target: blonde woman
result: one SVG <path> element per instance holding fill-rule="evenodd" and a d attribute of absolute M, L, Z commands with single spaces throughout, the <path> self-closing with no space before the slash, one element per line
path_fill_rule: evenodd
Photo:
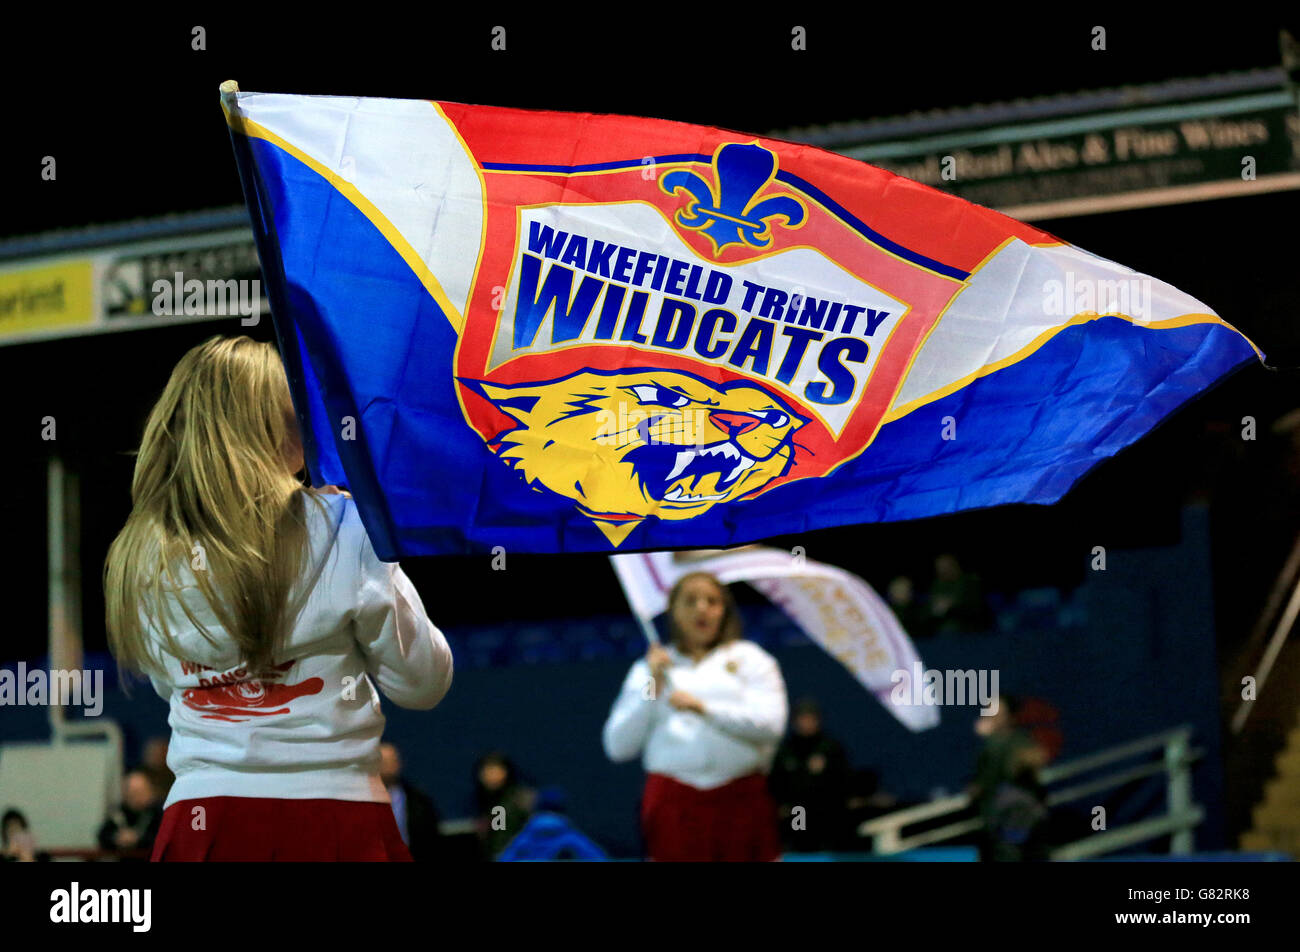
<path fill-rule="evenodd" d="M 335 489 L 313 490 L 300 485 L 303 455 L 285 372 L 274 346 L 240 337 L 211 339 L 184 354 L 148 418 L 134 472 L 131 515 L 110 548 L 105 567 L 106 619 L 111 649 L 123 670 L 144 674 L 170 706 L 168 765 L 175 775 L 153 852 L 153 860 L 408 860 L 380 775 L 381 693 L 403 708 L 434 708 L 450 687 L 453 661 L 445 638 L 425 614 L 421 599 L 399 565 L 377 559 L 350 496 Z"/>
<path fill-rule="evenodd" d="M 641 758 L 647 775 L 641 810 L 642 832 L 648 858 L 658 861 L 771 861 L 780 857 L 776 809 L 767 789 L 767 775 L 787 722 L 788 702 L 779 665 L 762 647 L 742 639 L 740 618 L 730 590 L 709 573 L 693 573 L 680 578 L 669 594 L 670 647 L 655 645 L 632 666 L 603 729 L 605 753 L 616 762 Z"/>

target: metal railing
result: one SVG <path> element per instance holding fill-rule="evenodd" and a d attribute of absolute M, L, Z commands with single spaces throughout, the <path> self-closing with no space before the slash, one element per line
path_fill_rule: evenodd
<path fill-rule="evenodd" d="M 1051 808 L 1146 778 L 1167 775 L 1167 812 L 1054 847 L 1049 855 L 1055 860 L 1075 860 L 1099 856 L 1164 835 L 1171 835 L 1171 853 L 1184 855 L 1193 851 L 1193 830 L 1204 818 L 1204 810 L 1193 801 L 1191 766 L 1204 752 L 1191 746 L 1192 727 L 1185 725 L 1040 770 L 1039 778 L 1045 788 L 1125 761 L 1159 752 L 1159 759 L 1134 765 L 1047 792 L 1047 806 Z M 909 827 L 957 816 L 973 807 L 972 797 L 961 793 L 868 820 L 860 825 L 858 835 L 871 839 L 874 854 L 889 855 L 939 843 L 978 832 L 985 825 L 981 817 L 964 817 L 942 825 L 908 834 Z"/>

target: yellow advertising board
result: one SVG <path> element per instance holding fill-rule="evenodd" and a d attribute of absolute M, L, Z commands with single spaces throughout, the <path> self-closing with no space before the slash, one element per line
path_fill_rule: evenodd
<path fill-rule="evenodd" d="M 86 258 L 42 266 L 0 271 L 0 339 L 95 323 L 94 299 L 93 260 Z"/>

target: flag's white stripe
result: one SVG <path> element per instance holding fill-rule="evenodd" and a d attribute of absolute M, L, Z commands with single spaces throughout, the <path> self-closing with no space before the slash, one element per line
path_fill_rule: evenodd
<path fill-rule="evenodd" d="M 1012 358 L 1046 336 L 1076 321 L 1078 302 L 1091 292 L 1098 313 L 1121 310 L 1133 323 L 1146 326 L 1197 314 L 1191 321 L 1217 321 L 1212 311 L 1202 302 L 1161 281 L 1070 245 L 1035 247 L 1013 238 L 976 271 L 932 330 L 917 355 L 893 403 L 892 412 L 929 402 L 962 380 Z M 1119 308 L 1112 308 L 1111 293 L 1118 292 Z"/>
<path fill-rule="evenodd" d="M 357 189 L 392 224 L 434 276 L 459 314 L 450 317 L 458 327 L 467 305 L 482 240 L 484 198 L 479 173 L 455 131 L 432 101 L 242 93 L 237 98 L 240 113 L 290 144 Z"/>

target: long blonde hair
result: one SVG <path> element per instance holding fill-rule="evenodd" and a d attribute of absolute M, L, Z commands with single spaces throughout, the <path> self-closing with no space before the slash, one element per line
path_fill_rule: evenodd
<path fill-rule="evenodd" d="M 149 650 L 149 625 L 158 628 L 172 656 L 182 656 L 167 620 L 169 601 L 179 604 L 188 620 L 213 646 L 218 644 L 183 599 L 167 597 L 181 586 L 173 570 L 181 561 L 189 563 L 195 582 L 253 677 L 268 670 L 293 620 L 289 597 L 301 572 L 308 539 L 304 497 L 321 500 L 292 474 L 283 451 L 294 424 L 291 399 L 283 366 L 273 345 L 244 337 L 214 337 L 188 351 L 178 363 L 147 420 L 132 483 L 133 510 L 105 558 L 104 581 L 108 643 L 121 669 L 143 673 L 160 671 L 154 652 Z"/>

